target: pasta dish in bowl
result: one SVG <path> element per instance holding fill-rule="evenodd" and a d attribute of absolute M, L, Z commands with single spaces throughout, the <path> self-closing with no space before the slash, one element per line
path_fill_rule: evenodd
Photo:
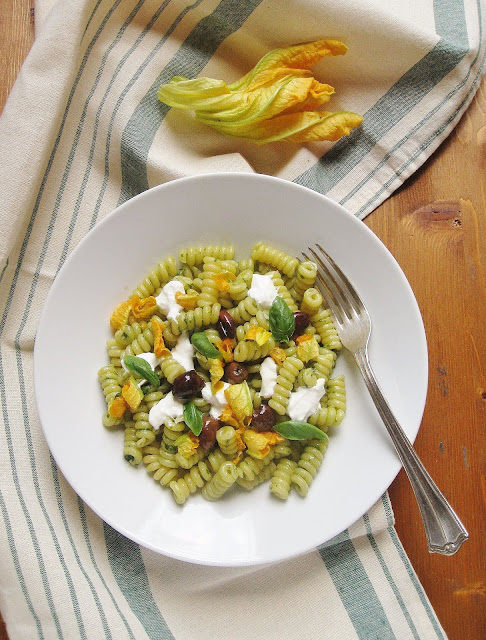
<path fill-rule="evenodd" d="M 251 174 L 213 174 L 177 180 L 154 188 L 125 203 L 96 226 L 76 248 L 57 277 L 43 311 L 35 345 L 35 389 L 42 425 L 52 454 L 73 489 L 106 522 L 138 544 L 185 561 L 230 566 L 270 562 L 300 554 L 330 540 L 363 515 L 389 486 L 400 466 L 352 363 L 341 353 L 339 339 L 315 283 L 315 266 L 300 253 L 317 238 L 352 277 L 377 321 L 370 346 L 378 376 L 411 441 L 417 433 L 425 402 L 427 382 L 427 354 L 423 327 L 417 305 L 403 273 L 385 247 L 359 220 L 324 196 L 284 180 Z M 68 323 L 77 339 L 69 351 L 74 377 L 60 375 L 67 356 L 56 335 L 59 324 Z"/>

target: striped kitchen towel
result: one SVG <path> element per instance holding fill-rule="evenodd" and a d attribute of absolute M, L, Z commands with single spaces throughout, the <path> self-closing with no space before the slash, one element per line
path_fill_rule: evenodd
<path fill-rule="evenodd" d="M 394 531 L 392 511 L 386 494 L 364 517 L 322 549 L 273 565 L 231 568 L 190 565 L 141 548 L 97 518 L 68 485 L 50 455 L 41 429 L 33 394 L 33 343 L 43 303 L 55 276 L 72 250 L 93 226 L 120 203 L 145 189 L 181 176 L 222 171 L 256 172 L 279 176 L 328 195 L 361 218 L 373 210 L 427 159 L 455 126 L 477 89 L 485 66 L 484 0 L 278 0 L 37 0 L 37 37 L 0 119 L 0 211 L 2 233 L 0 239 L 0 389 L 2 408 L 0 438 L 0 606 L 12 640 L 33 638 L 242 639 L 304 638 L 427 639 L 446 637 Z M 336 88 L 332 107 L 363 113 L 364 124 L 338 143 L 315 142 L 297 147 L 278 142 L 262 147 L 226 138 L 156 101 L 157 88 L 175 75 L 220 77 L 230 82 L 244 74 L 270 49 L 327 37 L 341 39 L 350 49 L 345 56 L 316 64 L 315 75 Z"/>

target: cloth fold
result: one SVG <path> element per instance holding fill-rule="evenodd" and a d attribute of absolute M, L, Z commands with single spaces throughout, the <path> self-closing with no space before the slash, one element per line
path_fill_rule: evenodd
<path fill-rule="evenodd" d="M 319 550 L 275 565 L 229 569 L 189 565 L 144 550 L 105 524 L 82 502 L 61 475 L 43 437 L 33 394 L 33 342 L 43 302 L 59 269 L 84 235 L 119 203 L 152 186 L 182 176 L 221 171 L 260 172 L 292 180 L 329 196 L 363 219 L 424 162 L 452 130 L 473 97 L 484 71 L 484 0 L 371 1 L 263 0 L 38 0 L 36 40 L 0 118 L 1 189 L 0 286 L 1 308 L 0 393 L 2 401 L 0 512 L 0 605 L 10 638 L 220 638 L 377 638 L 442 638 L 446 637 L 395 533 L 390 503 L 386 495 L 355 525 Z M 299 146 L 276 142 L 263 147 L 228 139 L 156 101 L 157 88 L 175 75 L 216 77 L 231 82 L 245 73 L 270 49 L 326 37 L 341 39 L 349 48 L 347 55 L 316 64 L 315 77 L 336 87 L 333 106 L 363 114 L 363 125 L 338 143 L 315 143 Z M 60 328 L 60 338 L 70 343 L 69 328 Z"/>

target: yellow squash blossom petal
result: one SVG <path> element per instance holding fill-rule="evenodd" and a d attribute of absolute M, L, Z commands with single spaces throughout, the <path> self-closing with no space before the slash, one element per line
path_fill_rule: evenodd
<path fill-rule="evenodd" d="M 161 358 L 165 357 L 170 355 L 170 351 L 165 345 L 163 336 L 163 332 L 164 324 L 158 320 L 154 316 L 151 321 L 151 327 L 154 340 L 154 353 L 156 357 Z"/>
<path fill-rule="evenodd" d="M 308 362 L 311 360 L 316 358 L 319 354 L 319 346 L 317 342 L 314 337 L 306 334 L 305 334 L 296 339 L 297 345 L 296 354 L 298 358 L 304 362 Z M 305 335 L 306 339 L 303 339 Z"/>
<path fill-rule="evenodd" d="M 233 384 L 226 388 L 224 392 L 227 401 L 233 412 L 240 423 L 244 423 L 245 418 L 250 417 L 253 411 L 253 405 L 249 388 L 247 383 L 245 380 L 243 383 L 237 384 Z"/>
<path fill-rule="evenodd" d="M 221 354 L 223 360 L 226 363 L 232 362 L 234 360 L 233 349 L 233 340 L 230 338 L 226 338 L 215 345 Z"/>
<path fill-rule="evenodd" d="M 127 324 L 129 316 L 131 311 L 132 305 L 130 299 L 119 304 L 115 309 L 112 314 L 110 318 L 110 325 L 112 329 L 116 331 L 126 324 Z"/>
<path fill-rule="evenodd" d="M 250 72 L 231 85 L 209 78 L 190 80 L 179 77 L 160 87 L 158 96 L 161 101 L 172 107 L 190 109 L 195 112 L 196 119 L 228 136 L 261 144 L 285 139 L 297 143 L 321 140 L 335 141 L 362 123 L 362 117 L 350 112 L 326 113 L 317 110 L 330 100 L 335 88 L 313 78 L 309 70 L 312 65 L 325 56 L 343 55 L 348 49 L 343 43 L 333 40 L 321 40 L 274 50 L 265 55 Z"/>
<path fill-rule="evenodd" d="M 231 408 L 231 407 L 227 406 L 223 411 L 219 417 L 220 422 L 225 425 L 229 425 L 234 427 L 236 430 L 240 429 L 245 426 L 240 422 L 239 422 Z"/>
<path fill-rule="evenodd" d="M 315 41 L 272 50 L 262 58 L 253 69 L 239 80 L 229 86 L 230 90 L 236 90 L 245 87 L 257 87 L 268 82 L 270 77 L 274 77 L 278 73 L 285 75 L 292 73 L 306 74 L 313 65 L 326 56 L 344 55 L 347 51 L 346 45 L 336 40 L 324 40 Z"/>
<path fill-rule="evenodd" d="M 212 275 L 213 282 L 214 281 L 217 287 L 220 292 L 227 292 L 229 289 L 229 281 L 234 279 L 237 277 L 233 273 L 225 271 L 220 273 Z"/>
<path fill-rule="evenodd" d="M 334 91 L 333 86 L 321 84 L 313 78 L 303 78 L 291 76 L 285 76 L 276 80 L 270 85 L 251 90 L 239 91 L 221 100 L 219 105 L 213 103 L 210 110 L 206 104 L 203 109 L 195 109 L 197 119 L 204 123 L 208 119 L 219 122 L 232 123 L 234 127 L 250 125 L 293 110 L 309 110 L 309 108 L 317 108 L 329 102 L 331 96 Z"/>
<path fill-rule="evenodd" d="M 228 135 L 260 144 L 284 140 L 297 143 L 321 141 L 323 140 L 336 141 L 345 135 L 349 135 L 351 131 L 362 123 L 363 118 L 357 114 L 350 112 L 336 112 L 332 113 L 322 112 L 298 112 L 296 113 L 283 115 L 258 124 L 253 127 L 238 131 L 223 131 Z M 220 130 L 226 129 L 223 125 Z"/>
<path fill-rule="evenodd" d="M 140 300 L 139 296 L 134 296 L 131 298 L 132 308 L 132 313 L 134 317 L 138 320 L 144 320 L 149 318 L 157 311 L 158 307 L 155 297 L 151 296 Z"/>
<path fill-rule="evenodd" d="M 208 359 L 210 377 L 211 379 L 211 387 L 213 394 L 223 388 L 224 384 L 221 380 L 224 374 L 224 370 L 221 359 Z"/>
<path fill-rule="evenodd" d="M 286 439 L 274 432 L 260 432 L 250 429 L 246 429 L 242 436 L 247 448 L 247 453 L 253 457 L 261 459 L 262 458 L 269 453 L 271 446 L 283 441 Z"/>
<path fill-rule="evenodd" d="M 178 450 L 177 452 L 185 458 L 188 458 L 195 453 L 199 445 L 199 438 L 193 434 L 188 434 L 186 433 L 181 436 L 175 440 L 174 445 L 177 446 Z"/>
<path fill-rule="evenodd" d="M 271 336 L 271 332 L 267 331 L 262 327 L 258 325 L 252 325 L 245 335 L 245 340 L 252 340 L 256 342 L 260 346 L 264 345 L 268 341 Z"/>
<path fill-rule="evenodd" d="M 122 396 L 118 396 L 111 402 L 108 411 L 109 416 L 113 418 L 121 418 L 124 414 L 128 406 L 126 402 Z"/>
<path fill-rule="evenodd" d="M 280 347 L 275 347 L 275 348 L 271 350 L 269 354 L 276 363 L 278 365 L 282 365 L 285 360 L 287 356 L 285 350 Z"/>
<path fill-rule="evenodd" d="M 175 293 L 175 298 L 176 302 L 186 310 L 191 310 L 195 308 L 197 304 L 198 294 L 196 291 L 192 290 L 186 293 L 178 292 Z"/>
<path fill-rule="evenodd" d="M 122 389 L 122 397 L 133 412 L 136 410 L 140 404 L 143 398 L 143 392 L 138 385 L 134 378 L 130 376 L 127 382 Z"/>

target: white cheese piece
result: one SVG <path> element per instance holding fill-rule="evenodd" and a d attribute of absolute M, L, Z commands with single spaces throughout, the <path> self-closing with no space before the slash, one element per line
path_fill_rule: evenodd
<path fill-rule="evenodd" d="M 172 357 L 180 364 L 184 367 L 185 371 L 189 371 L 194 369 L 194 362 L 195 350 L 189 338 L 188 332 L 183 332 L 180 336 L 174 348 L 172 348 L 171 353 Z"/>
<path fill-rule="evenodd" d="M 210 412 L 211 417 L 219 418 L 224 410 L 228 405 L 224 392 L 227 387 L 229 387 L 229 383 L 223 383 L 223 387 L 214 395 L 212 391 L 210 382 L 206 382 L 202 390 L 202 396 L 211 406 Z"/>
<path fill-rule="evenodd" d="M 183 308 L 183 307 L 176 302 L 175 295 L 178 292 L 183 293 L 185 292 L 183 284 L 177 280 L 172 280 L 165 285 L 159 295 L 155 299 L 157 304 L 169 320 L 170 319 L 175 319 L 179 314 Z"/>
<path fill-rule="evenodd" d="M 176 399 L 171 392 L 170 392 L 149 410 L 149 423 L 156 429 L 158 428 L 168 420 L 171 420 L 175 422 L 181 422 L 183 419 L 183 413 L 184 403 Z"/>
<path fill-rule="evenodd" d="M 267 357 L 262 361 L 260 368 L 260 373 L 262 381 L 262 386 L 260 392 L 260 396 L 265 399 L 270 398 L 273 394 L 277 379 L 277 364 L 271 357 Z"/>
<path fill-rule="evenodd" d="M 249 297 L 253 298 L 257 302 L 261 308 L 270 308 L 273 302 L 278 295 L 278 291 L 273 282 L 271 275 L 267 274 L 263 275 L 257 273 L 253 274 L 250 288 L 248 292 Z"/>
<path fill-rule="evenodd" d="M 301 421 L 305 421 L 317 410 L 320 401 L 325 392 L 325 380 L 321 378 L 317 380 L 315 387 L 302 387 L 291 393 L 289 400 L 287 412 L 291 420 Z"/>

